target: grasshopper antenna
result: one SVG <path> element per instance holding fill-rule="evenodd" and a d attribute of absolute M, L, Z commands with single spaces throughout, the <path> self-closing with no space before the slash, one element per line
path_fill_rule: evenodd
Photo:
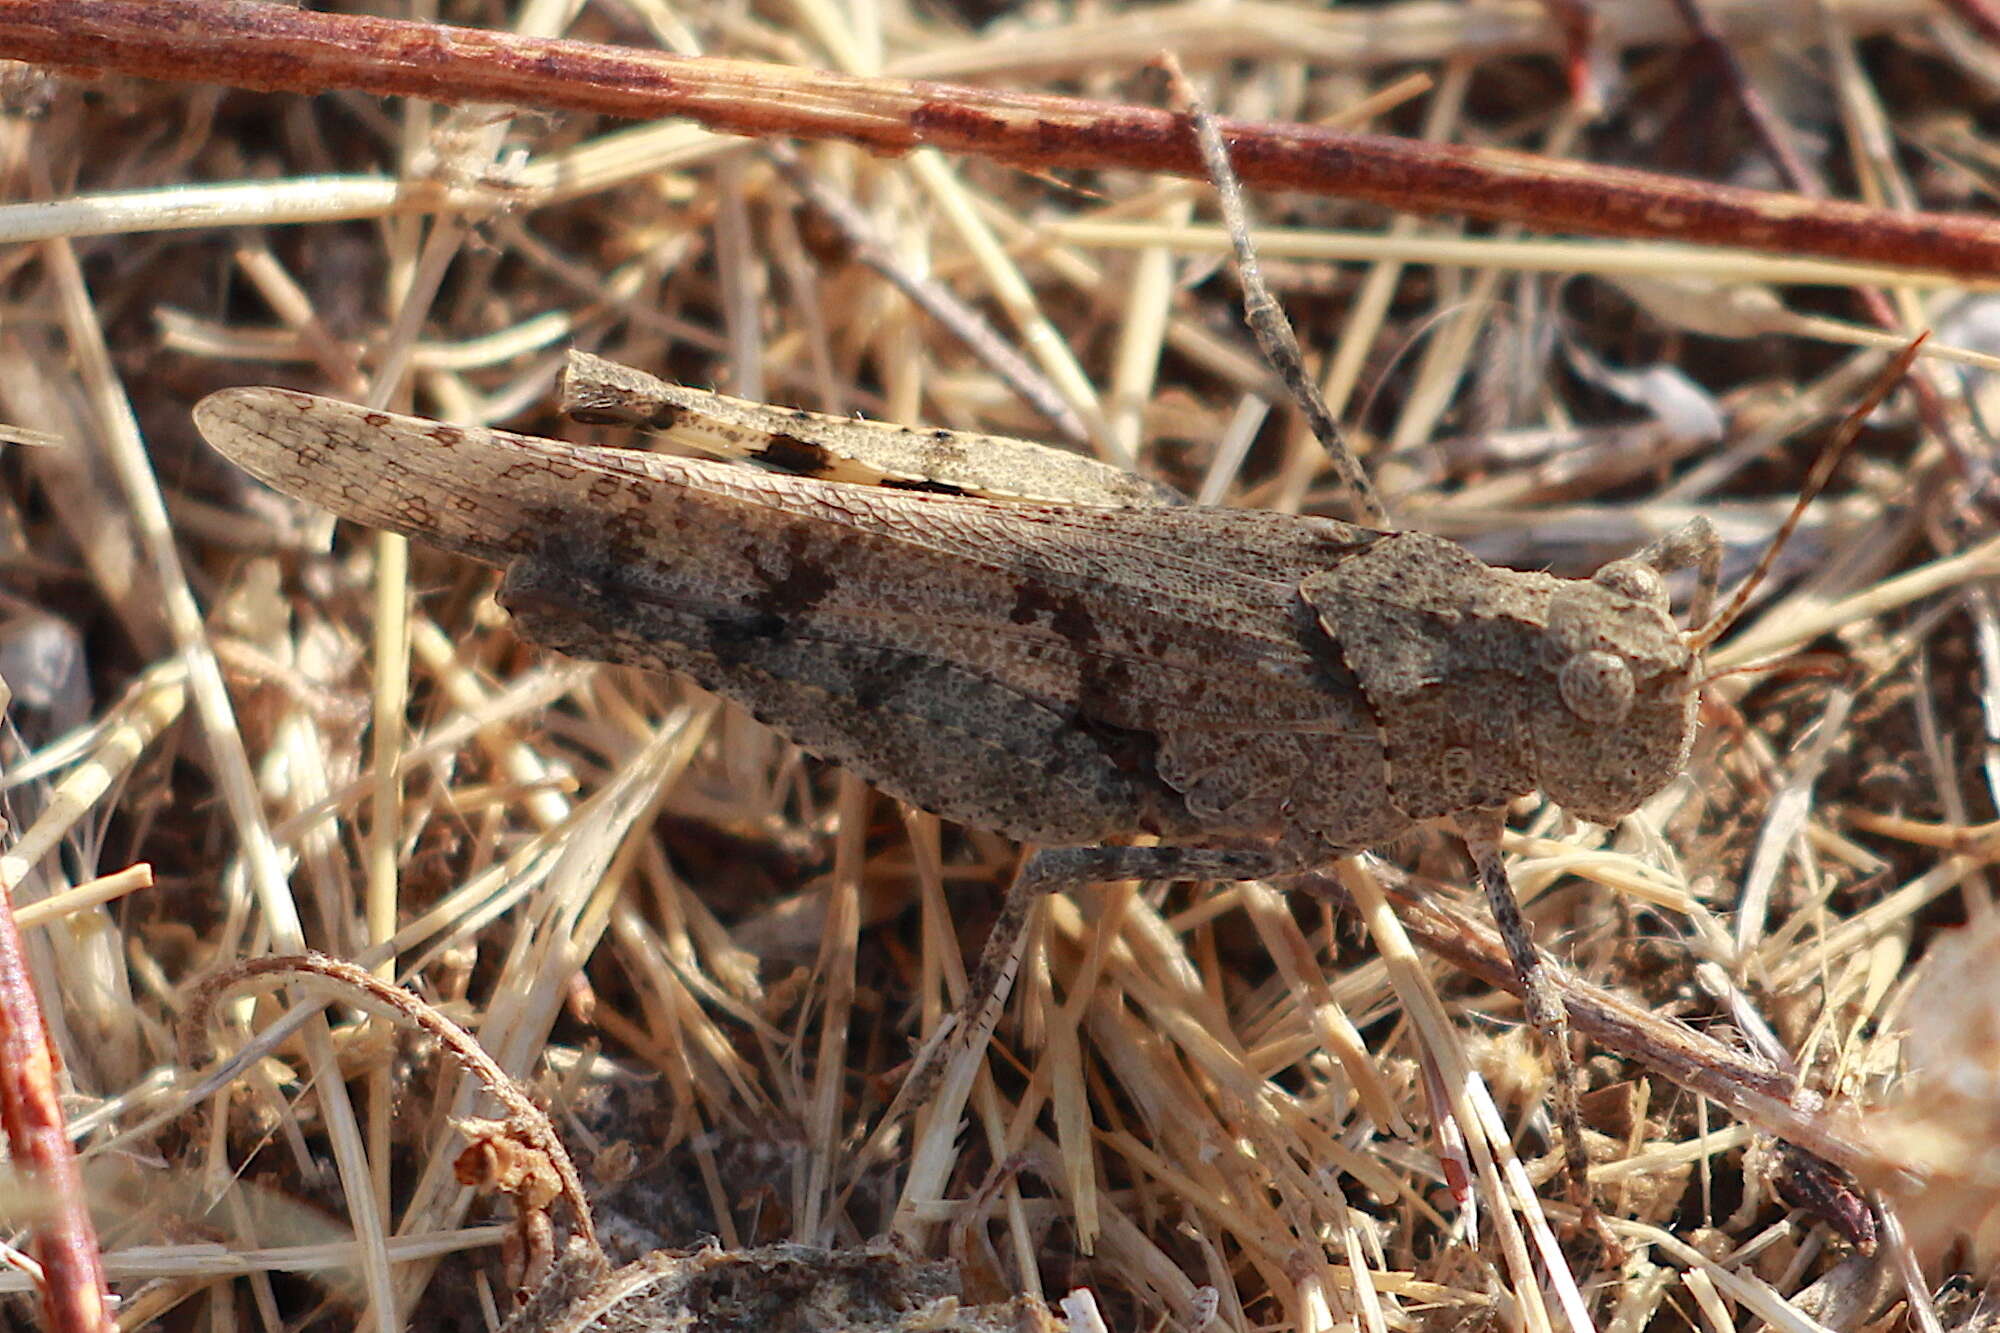
<path fill-rule="evenodd" d="M 1205 170 L 1215 188 L 1223 220 L 1233 248 L 1244 299 L 1244 317 L 1265 356 L 1305 416 L 1312 431 L 1325 450 L 1363 525 L 1383 529 L 1393 527 L 1389 514 L 1312 377 L 1307 373 L 1293 327 L 1265 283 L 1251 243 L 1241 187 L 1214 115 L 1203 106 L 1173 54 L 1164 52 L 1158 60 L 1167 75 L 1173 95 L 1190 118 Z"/>
<path fill-rule="evenodd" d="M 1797 500 L 1757 564 L 1726 605 L 1707 624 L 1689 633 L 1688 647 L 1699 654 L 1718 640 L 1743 613 L 1752 595 L 1771 570 L 1780 552 L 1795 532 L 1809 504 L 1822 492 L 1867 420 L 1908 371 L 1929 334 L 1926 330 L 1909 343 L 1878 377 L 1862 400 L 1849 412 L 1826 449 L 1822 451 Z"/>

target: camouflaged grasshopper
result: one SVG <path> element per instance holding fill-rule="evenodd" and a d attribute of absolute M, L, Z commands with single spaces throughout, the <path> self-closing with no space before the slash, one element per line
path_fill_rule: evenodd
<path fill-rule="evenodd" d="M 194 417 L 210 444 L 285 494 L 505 569 L 498 596 L 526 638 L 564 653 L 683 673 L 740 703 L 791 739 L 915 806 L 1034 844 L 980 973 L 994 985 L 1036 892 L 1105 879 L 1257 879 L 1387 843 L 1425 822 L 1452 821 L 1470 841 L 1505 937 L 1525 941 L 1531 1016 L 1562 1047 L 1562 1015 L 1508 888 L 1496 844 L 1505 804 L 1536 789 L 1593 822 L 1618 820 L 1679 773 L 1693 736 L 1701 651 L 1670 617 L 1661 571 L 1714 548 L 1704 526 L 1579 581 L 1489 567 L 1455 544 L 1420 532 L 1386 532 L 1319 517 L 1145 502 L 1128 477 L 1106 468 L 1090 504 L 967 493 L 977 482 L 906 478 L 900 462 L 855 464 L 856 436 L 893 446 L 966 442 L 749 404 L 661 384 L 651 422 L 690 442 L 705 432 L 786 472 L 457 427 L 273 388 L 226 389 L 201 401 Z M 1039 459 L 1042 446 L 987 440 L 1013 467 Z M 860 466 L 873 485 L 811 474 Z M 1148 834 L 1159 845 L 1115 845 Z"/>
<path fill-rule="evenodd" d="M 725 399 L 617 370 L 629 391 L 608 407 L 603 364 L 581 362 L 583 414 L 636 420 L 764 462 L 764 467 L 585 445 L 412 418 L 277 388 L 226 389 L 201 400 L 194 417 L 210 444 L 280 492 L 504 569 L 498 596 L 528 640 L 574 655 L 681 673 L 734 700 L 801 745 L 922 809 L 1034 844 L 980 971 L 995 979 L 1035 893 L 1101 879 L 1258 879 L 1382 845 L 1423 824 L 1448 823 L 1466 838 L 1536 1023 L 1564 1065 L 1564 1012 L 1508 886 L 1497 844 L 1507 803 L 1538 790 L 1580 818 L 1610 824 L 1629 813 L 1680 773 L 1694 735 L 1703 650 L 1717 626 L 1683 630 L 1670 614 L 1663 573 L 1698 564 L 1695 626 L 1713 597 L 1717 543 L 1703 520 L 1583 580 L 1490 567 L 1447 540 L 1301 515 L 1168 504 L 1122 472 L 1064 455 L 1085 503 L 1007 497 L 1049 449 L 1025 442 L 933 435 Z M 982 486 L 976 467 L 950 482 L 907 476 L 909 450 L 942 445 L 960 461 L 997 451 L 1003 464 Z"/>
<path fill-rule="evenodd" d="M 1259 879 L 1383 845 L 1424 824 L 1447 824 L 1465 837 L 1536 1027 L 1552 1040 L 1572 1183 L 1585 1169 L 1560 997 L 1519 913 L 1498 847 L 1507 804 L 1536 790 L 1593 823 L 1620 820 L 1680 773 L 1693 740 L 1703 653 L 1731 616 L 1704 625 L 1718 584 L 1719 545 L 1704 519 L 1582 580 L 1490 567 L 1448 540 L 1306 515 L 1187 506 L 1174 493 L 1092 461 L 1028 442 L 866 423 L 723 398 L 584 357 L 571 363 L 568 408 L 583 419 L 645 426 L 762 467 L 598 447 L 427 421 L 274 388 L 225 389 L 202 400 L 194 417 L 210 444 L 283 493 L 504 569 L 499 598 L 527 639 L 575 655 L 682 673 L 745 706 L 791 739 L 919 808 L 1033 844 L 981 963 L 987 990 L 1000 991 L 1028 904 L 1039 891 L 1106 879 Z M 1253 326 L 1289 383 L 1310 386 L 1246 248 L 1238 251 Z M 1672 618 L 1663 575 L 1693 565 L 1700 571 L 1687 630 Z M 1242 215 L 1218 140 L 1205 146 L 1235 235 Z M 1371 501 L 1359 464 L 1334 450 L 1352 490 Z"/>

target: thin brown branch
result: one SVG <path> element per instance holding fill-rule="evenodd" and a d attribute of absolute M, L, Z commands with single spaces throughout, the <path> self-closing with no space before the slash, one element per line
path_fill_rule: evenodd
<path fill-rule="evenodd" d="M 63 69 L 310 93 L 347 89 L 450 103 L 493 102 L 638 119 L 683 115 L 721 133 L 844 139 L 888 155 L 928 146 L 1043 170 L 1114 168 L 1205 178 L 1205 170 L 1181 116 L 1153 108 L 949 84 L 861 77 L 737 60 L 715 59 L 227 0 L 0 0 L 0 55 Z M 1969 216 L 1902 214 L 1850 202 L 1820 201 L 1509 151 L 1446 145 L 1282 123 L 1223 121 L 1237 173 L 1250 186 L 1337 195 L 1416 213 L 1456 213 L 1555 230 L 1774 250 L 1983 277 L 2000 270 L 2000 221 Z"/>
<path fill-rule="evenodd" d="M 0 1118 L 11 1159 L 33 1180 L 47 1210 L 34 1224 L 33 1255 L 42 1268 L 41 1296 L 45 1326 L 53 1333 L 108 1333 L 114 1326 L 97 1239 L 55 1084 L 58 1068 L 6 886 L 0 882 Z"/>
<path fill-rule="evenodd" d="M 1589 1042 L 1631 1058 L 1683 1088 L 1711 1100 L 1747 1122 L 1844 1169 L 1891 1173 L 1896 1169 L 1863 1141 L 1856 1118 L 1839 1107 L 1826 1107 L 1789 1072 L 1677 1022 L 1665 1019 L 1618 995 L 1568 973 L 1560 973 L 1558 986 L 1571 1023 Z M 1417 881 L 1394 877 L 1384 887 L 1404 927 L 1419 944 L 1460 971 L 1518 995 L 1522 986 L 1505 948 L 1493 930 L 1470 913 L 1459 911 L 1442 892 L 1426 892 Z M 1315 874 L 1287 884 L 1344 905 L 1349 895 L 1336 876 Z"/>
<path fill-rule="evenodd" d="M 548 1207 L 559 1198 L 569 1204 L 576 1233 L 570 1247 L 587 1267 L 601 1271 L 606 1264 L 582 1181 L 551 1119 L 468 1032 L 424 1000 L 352 963 L 315 952 L 240 960 L 205 978 L 192 993 L 183 1023 L 183 1044 L 190 1052 L 206 1048 L 206 1029 L 220 1000 L 236 987 L 254 980 L 310 978 L 330 985 L 352 1002 L 383 1012 L 428 1034 L 508 1112 L 505 1119 L 463 1118 L 454 1126 L 469 1143 L 454 1162 L 454 1177 L 463 1185 L 508 1195 L 514 1209 L 514 1229 L 502 1248 L 518 1300 L 525 1301 L 551 1275 L 559 1255 Z"/>

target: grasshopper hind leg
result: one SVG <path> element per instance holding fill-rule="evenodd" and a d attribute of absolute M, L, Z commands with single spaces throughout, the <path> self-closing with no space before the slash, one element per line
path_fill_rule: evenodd
<path fill-rule="evenodd" d="M 1046 894 L 1093 883 L 1129 880 L 1204 880 L 1237 881 L 1265 878 L 1299 868 L 1297 858 L 1275 850 L 1200 849 L 1168 845 L 1059 847 L 1036 849 L 1024 859 L 1005 895 L 953 1023 L 952 1040 L 930 1046 L 907 1077 L 896 1101 L 907 1108 L 927 1104 L 941 1081 L 949 1061 L 969 1046 L 982 1051 L 992 1034 L 1021 965 L 1027 924 L 1035 903 Z"/>

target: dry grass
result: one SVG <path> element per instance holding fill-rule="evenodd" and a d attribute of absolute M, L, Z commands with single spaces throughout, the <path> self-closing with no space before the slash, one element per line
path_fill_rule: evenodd
<path fill-rule="evenodd" d="M 313 946 L 410 983 L 537 1091 L 580 1160 L 614 1251 L 794 1241 L 851 1249 L 886 1233 L 955 1267 L 967 1305 L 1092 1288 L 1108 1326 L 1261 1329 L 1596 1326 L 1611 1329 L 1875 1327 L 1968 1314 L 1992 1256 L 1993 1038 L 1975 985 L 1924 986 L 1919 965 L 1940 934 L 1991 924 L 2000 653 L 1991 445 L 1966 390 L 2000 410 L 1990 378 L 1929 358 L 1930 421 L 1903 394 L 1873 424 L 1716 666 L 1813 649 L 1827 670 L 1717 681 L 1689 775 L 1617 831 L 1573 828 L 1552 808 L 1515 811 L 1514 871 L 1540 938 L 1580 975 L 1780 1062 L 1835 1104 L 1877 1108 L 1858 1163 L 1895 1188 L 1903 1223 L 1870 1259 L 1773 1193 L 1769 1142 L 1615 1050 L 1587 1052 L 1599 1190 L 1628 1255 L 1554 1250 L 1564 1220 L 1543 1065 L 1513 997 L 1411 948 L 1368 865 L 1347 868 L 1341 905 L 1255 886 L 1110 886 L 1049 901 L 992 1051 L 957 1065 L 968 1109 L 883 1123 L 906 1060 L 952 1006 L 1017 849 L 896 807 L 681 682 L 558 659 L 520 643 L 490 599 L 491 572 L 306 514 L 235 473 L 198 442 L 187 409 L 208 389 L 266 381 L 551 433 L 550 380 L 570 343 L 692 383 L 828 411 L 1047 438 L 1059 429 L 890 285 L 749 143 L 692 127 L 136 82 L 17 82 L 0 141 L 14 200 L 122 196 L 57 216 L 0 205 L 0 235 L 60 234 L 6 251 L 0 414 L 65 444 L 1 447 L 7 818 L 20 841 L 0 864 L 28 937 L 124 1324 L 345 1327 L 393 1302 L 398 1327 L 477 1329 L 506 1307 L 490 1210 L 453 1180 L 457 1117 L 479 1105 L 425 1043 L 339 1006 L 214 1081 L 184 1063 L 174 1032 L 193 981 L 236 958 Z M 1582 574 L 1701 511 L 1723 528 L 1733 574 L 1752 564 L 1829 429 L 1906 334 L 1933 326 L 1946 353 L 2000 349 L 1994 301 L 1963 275 L 1915 274 L 1868 303 L 1882 270 L 1655 240 L 1556 240 L 1320 199 L 1261 194 L 1266 266 L 1399 516 L 1511 565 Z M 1021 16 L 799 5 L 679 10 L 628 0 L 578 16 L 570 36 L 1157 103 L 1144 63 L 1169 44 L 1227 114 L 1308 121 L 1354 113 L 1381 130 L 1774 187 L 1771 159 L 1665 6 L 1606 5 L 1607 113 L 1577 112 L 1539 8 L 1398 3 L 1323 19 L 1267 6 L 1037 6 Z M 859 208 L 898 267 L 986 312 L 1100 453 L 1226 503 L 1337 511 L 1316 445 L 1254 397 L 1265 386 L 1199 185 L 1113 171 L 1047 176 L 924 152 L 889 160 L 826 142 L 799 146 L 810 175 Z M 1840 196 L 1950 212 L 1993 208 L 2000 56 L 1930 5 L 1878 3 L 1837 13 L 1710 3 L 1797 155 Z M 1463 857 L 1441 836 L 1391 849 L 1388 860 L 1462 891 Z M 1928 1016 L 1929 1093 L 1901 1101 L 1901 1030 Z M 544 6 L 481 3 L 447 17 L 497 29 L 553 24 Z M 225 1011 L 224 1048 L 274 1030 L 270 997 Z M 1896 1180 L 1903 1161 L 1962 1173 L 1948 1207 Z M 398 197 L 374 173 L 436 185 Z"/>

